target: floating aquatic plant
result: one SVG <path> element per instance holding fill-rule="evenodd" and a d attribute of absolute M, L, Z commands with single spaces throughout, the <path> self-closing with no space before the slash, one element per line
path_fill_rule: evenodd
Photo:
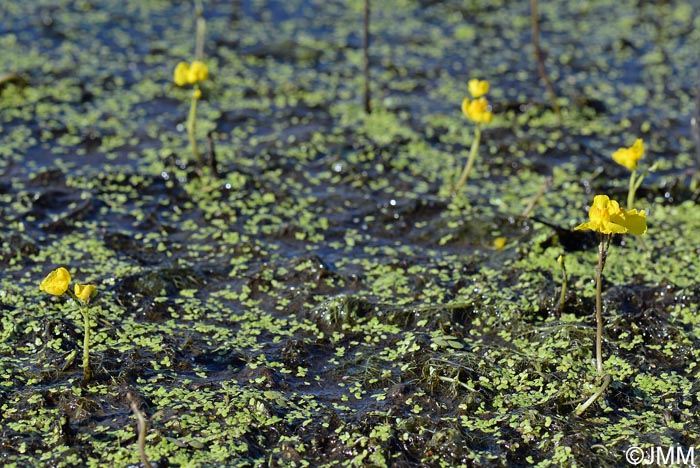
<path fill-rule="evenodd" d="M 187 122 L 187 130 L 194 157 L 203 165 L 202 158 L 198 150 L 195 133 L 196 125 L 196 119 L 197 103 L 202 96 L 202 94 L 199 83 L 207 79 L 209 74 L 208 67 L 203 61 L 196 60 L 189 64 L 186 62 L 180 62 L 176 67 L 174 71 L 174 81 L 177 86 L 193 85 L 194 89 L 192 95 L 191 104 Z"/>
<path fill-rule="evenodd" d="M 643 210 L 639 211 L 635 209 L 625 210 L 620 207 L 618 202 L 609 199 L 608 195 L 596 195 L 592 205 L 589 210 L 589 221 L 576 226 L 574 230 L 592 230 L 600 233 L 599 254 L 596 277 L 596 365 L 599 375 L 603 378 L 603 382 L 591 398 L 577 408 L 576 412 L 578 416 L 601 395 L 610 382 L 610 377 L 604 373 L 602 354 L 602 333 L 603 329 L 602 312 L 602 276 L 611 240 L 615 234 L 623 234 L 642 235 L 647 231 L 646 214 Z"/>
<path fill-rule="evenodd" d="M 67 269 L 63 267 L 59 267 L 48 274 L 46 278 L 40 284 L 40 289 L 49 294 L 56 296 L 61 296 L 67 293 L 78 305 L 83 318 L 84 328 L 83 359 L 83 365 L 84 381 L 87 382 L 91 379 L 91 370 L 89 360 L 90 324 L 89 306 L 91 299 L 97 295 L 97 289 L 94 285 L 76 283 L 72 292 L 69 287 L 71 280 L 71 276 Z"/>
<path fill-rule="evenodd" d="M 489 83 L 485 80 L 471 79 L 468 84 L 468 89 L 472 99 L 465 98 L 462 103 L 462 112 L 468 119 L 476 123 L 475 132 L 467 162 L 457 183 L 454 188 L 454 194 L 466 183 L 474 164 L 477 155 L 481 137 L 481 125 L 492 122 L 493 116 L 489 103 L 485 96 L 488 92 L 490 87 Z"/>

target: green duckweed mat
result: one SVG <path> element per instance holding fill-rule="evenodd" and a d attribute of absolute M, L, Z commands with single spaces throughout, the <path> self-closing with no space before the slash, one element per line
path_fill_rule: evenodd
<path fill-rule="evenodd" d="M 532 60 L 529 2 L 393 0 L 371 3 L 372 115 L 362 112 L 362 1 L 204 1 L 206 25 L 205 59 L 210 71 L 198 109 L 197 135 L 203 154 L 215 153 L 219 178 L 192 160 L 185 127 L 191 90 L 172 85 L 175 64 L 192 59 L 196 26 L 190 1 L 2 0 L 0 6 L 0 459 L 2 466 L 139 466 L 136 421 L 126 394 L 132 394 L 148 420 L 145 450 L 152 466 L 621 467 L 631 446 L 691 449 L 700 444 L 698 359 L 700 354 L 700 226 L 697 113 L 700 6 L 688 1 L 540 0 L 541 45 L 563 111 L 560 125 Z M 587 219 L 587 206 L 599 192 L 624 202 L 629 173 L 611 160 L 610 153 L 643 137 L 648 152 L 641 165 L 658 164 L 638 192 L 637 205 L 648 212 L 649 233 L 639 238 L 618 236 L 610 251 L 603 285 L 605 366 L 613 381 L 606 393 L 579 418 L 571 413 L 599 384 L 594 364 L 596 236 L 570 230 Z M 57 266 L 68 267 L 76 281 L 96 284 L 91 353 L 95 379 L 82 383 L 82 321 L 73 301 L 40 292 L 40 281 Z M 484 127 L 480 155 L 467 186 L 453 197 L 449 189 L 467 156 L 474 129 L 459 109 L 471 77 L 490 80 L 494 122 Z M 570 277 L 565 302 L 559 307 L 562 254 Z M 529 218 L 522 214 L 545 186 Z"/>

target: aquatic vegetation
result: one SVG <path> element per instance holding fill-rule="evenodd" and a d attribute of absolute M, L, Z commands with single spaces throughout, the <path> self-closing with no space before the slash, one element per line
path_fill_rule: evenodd
<path fill-rule="evenodd" d="M 93 285 L 76 283 L 74 286 L 74 291 L 69 290 L 69 286 L 72 279 L 70 274 L 67 269 L 63 267 L 59 267 L 48 274 L 44 280 L 40 283 L 40 290 L 55 296 L 61 296 L 67 293 L 75 302 L 78 306 L 83 319 L 84 336 L 83 347 L 83 378 L 84 382 L 88 382 L 91 378 L 92 372 L 89 359 L 90 333 L 90 317 L 89 308 L 90 302 L 97 294 L 97 288 Z"/>
<path fill-rule="evenodd" d="M 638 176 L 637 171 L 638 162 L 644 157 L 645 151 L 644 143 L 642 139 L 636 139 L 632 146 L 624 148 L 620 148 L 613 153 L 612 157 L 614 161 L 631 171 L 629 183 L 627 202 L 627 209 L 632 209 L 634 202 L 636 192 L 645 178 L 647 171 Z M 653 167 L 648 170 L 653 170 Z"/>
<path fill-rule="evenodd" d="M 488 100 L 483 96 L 489 92 L 490 84 L 485 80 L 471 79 L 468 84 L 468 89 L 472 99 L 464 98 L 461 108 L 464 115 L 470 120 L 476 123 L 473 139 L 468 158 L 460 177 L 453 190 L 455 194 L 467 181 L 472 169 L 477 156 L 481 137 L 481 125 L 491 123 L 493 116 Z"/>
<path fill-rule="evenodd" d="M 186 126 L 191 147 L 194 157 L 199 163 L 203 165 L 203 160 L 198 148 L 196 138 L 196 124 L 197 102 L 201 99 L 202 93 L 198 83 L 208 79 L 209 73 L 208 67 L 203 61 L 195 60 L 190 64 L 183 62 L 178 63 L 174 71 L 173 80 L 177 86 L 193 85 L 194 89 L 192 95 L 190 109 Z"/>
<path fill-rule="evenodd" d="M 596 367 L 599 374 L 603 379 L 603 383 L 592 397 L 577 408 L 576 413 L 580 415 L 598 398 L 609 384 L 610 380 L 609 376 L 605 374 L 603 366 L 602 345 L 603 320 L 602 315 L 602 277 L 610 245 L 613 235 L 627 233 L 638 236 L 647 232 L 646 214 L 644 210 L 639 211 L 635 209 L 627 210 L 621 209 L 618 202 L 609 199 L 608 195 L 596 195 L 589 211 L 589 221 L 580 224 L 573 229 L 578 230 L 590 230 L 598 232 L 600 236 L 598 251 L 598 263 L 596 271 L 596 340 L 595 344 L 596 354 Z"/>
<path fill-rule="evenodd" d="M 686 127 L 695 86 L 696 29 L 687 2 L 645 2 L 642 14 L 655 24 L 641 27 L 628 2 L 541 2 L 543 56 L 555 86 L 566 81 L 566 122 L 559 129 L 530 53 L 513 50 L 512 44 L 531 44 L 529 2 L 402 2 L 372 2 L 372 41 L 373 114 L 362 114 L 361 2 L 266 2 L 257 9 L 219 0 L 207 1 L 206 59 L 194 52 L 192 2 L 138 2 L 138 8 L 125 8 L 120 2 L 51 2 L 6 2 L 0 56 L 4 69 L 29 77 L 26 86 L 0 84 L 0 206 L 4 221 L 0 236 L 0 408 L 3 441 L 0 456 L 6 466 L 137 466 L 140 437 L 153 466 L 480 466 L 619 467 L 629 444 L 677 444 L 700 431 L 697 375 L 700 350 L 697 283 L 700 212 L 681 175 L 692 166 L 695 151 Z M 628 173 L 610 159 L 613 140 L 637 131 L 665 168 L 636 193 L 654 206 L 653 236 L 642 241 L 616 235 L 604 273 L 604 367 L 613 384 L 579 418 L 569 414 L 601 384 L 593 365 L 595 231 L 571 231 L 571 208 L 604 192 L 625 206 Z M 205 61 L 210 73 L 197 108 L 197 142 L 205 161 L 210 154 L 204 136 L 213 130 L 222 180 L 197 176 L 185 128 L 192 85 L 176 88 L 172 70 L 181 59 Z M 457 111 L 471 76 L 489 77 L 494 119 L 484 130 L 472 183 L 448 203 L 439 195 L 452 189 L 467 158 L 474 124 Z M 39 279 L 63 264 L 78 281 L 100 278 L 98 299 L 90 305 L 92 383 L 82 386 L 81 356 L 83 328 L 73 300 L 38 291 Z M 557 311 L 561 271 L 555 259 L 564 253 L 569 281 L 565 309 Z M 126 398 L 134 394 L 149 428 L 141 430 Z M 615 181 L 601 171 L 600 154 L 622 177 Z M 496 235 L 509 239 L 502 251 L 492 248 Z M 652 39 L 655 31 L 670 37 L 664 43 Z M 551 189 L 542 191 L 544 179 L 552 175 Z"/>

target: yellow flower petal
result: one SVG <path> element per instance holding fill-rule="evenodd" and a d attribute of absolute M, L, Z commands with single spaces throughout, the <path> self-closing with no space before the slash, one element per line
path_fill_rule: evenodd
<path fill-rule="evenodd" d="M 190 66 L 185 62 L 179 62 L 174 71 L 174 81 L 177 86 L 183 86 L 189 83 L 188 78 L 190 71 Z"/>
<path fill-rule="evenodd" d="M 613 160 L 631 171 L 636 170 L 638 161 L 644 156 L 644 145 L 642 139 L 637 139 L 631 147 L 617 149 L 612 155 Z"/>
<path fill-rule="evenodd" d="M 468 90 L 471 96 L 476 99 L 481 97 L 488 93 L 490 87 L 488 81 L 484 80 L 472 79 L 468 83 Z"/>
<path fill-rule="evenodd" d="M 462 112 L 471 120 L 478 123 L 490 123 L 493 118 L 493 114 L 489 109 L 488 101 L 484 97 L 471 101 L 467 98 L 464 99 L 462 103 Z"/>
<path fill-rule="evenodd" d="M 70 283 L 71 279 L 70 273 L 64 267 L 60 267 L 50 273 L 49 273 L 45 279 L 40 283 L 40 290 L 41 290 L 52 295 L 59 296 L 66 292 Z"/>
<path fill-rule="evenodd" d="M 647 229 L 646 218 L 646 214 L 643 209 L 639 212 L 635 209 L 624 212 L 623 215 L 619 215 L 611 218 L 611 222 L 625 226 L 630 234 L 639 235 L 646 233 Z"/>
<path fill-rule="evenodd" d="M 206 80 L 208 77 L 208 68 L 206 64 L 200 61 L 194 61 L 191 65 L 189 69 L 188 78 L 188 82 L 193 84 L 202 81 Z"/>
<path fill-rule="evenodd" d="M 96 287 L 92 285 L 88 284 L 82 285 L 76 283 L 74 289 L 75 295 L 82 301 L 87 303 L 90 299 L 96 295 L 97 291 Z"/>

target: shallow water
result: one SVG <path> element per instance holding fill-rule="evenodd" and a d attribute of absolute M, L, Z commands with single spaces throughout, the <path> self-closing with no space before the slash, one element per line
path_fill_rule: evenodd
<path fill-rule="evenodd" d="M 372 7 L 372 116 L 362 112 L 362 2 L 205 2 L 206 58 L 211 70 L 198 109 L 198 141 L 206 154 L 210 135 L 220 177 L 197 165 L 189 150 L 185 127 L 191 91 L 171 84 L 174 65 L 193 56 L 195 27 L 190 3 L 152 2 L 0 2 L 0 72 L 18 75 L 0 85 L 1 338 L 0 362 L 3 440 L 0 455 L 5 466 L 137 465 L 136 426 L 126 393 L 133 393 L 148 418 L 147 456 L 159 466 L 531 466 L 621 466 L 629 446 L 697 446 L 698 268 L 700 213 L 693 177 L 698 163 L 691 124 L 697 85 L 698 10 L 682 2 L 540 2 L 542 42 L 563 113 L 560 126 L 537 76 L 530 43 L 528 2 L 377 2 Z M 610 250 L 604 281 L 606 370 L 614 380 L 604 397 L 580 418 L 570 414 L 598 382 L 593 364 L 595 236 L 573 232 L 597 192 L 625 201 L 628 172 L 610 159 L 611 152 L 639 137 L 648 145 L 643 167 L 659 163 L 638 192 L 638 205 L 649 212 L 649 234 L 640 238 L 618 238 Z M 91 352 L 95 381 L 82 383 L 82 324 L 74 302 L 38 291 L 45 274 L 63 264 L 76 280 L 97 285 Z M 449 190 L 467 157 L 473 129 L 458 109 L 471 76 L 489 79 L 495 120 L 484 129 L 479 159 L 468 185 L 454 197 Z M 570 288 L 563 307 L 556 307 L 562 280 L 558 255 L 564 253 Z M 551 181 L 528 219 L 522 215 L 550 176 Z M 497 237 L 507 238 L 503 250 L 493 247 Z"/>

